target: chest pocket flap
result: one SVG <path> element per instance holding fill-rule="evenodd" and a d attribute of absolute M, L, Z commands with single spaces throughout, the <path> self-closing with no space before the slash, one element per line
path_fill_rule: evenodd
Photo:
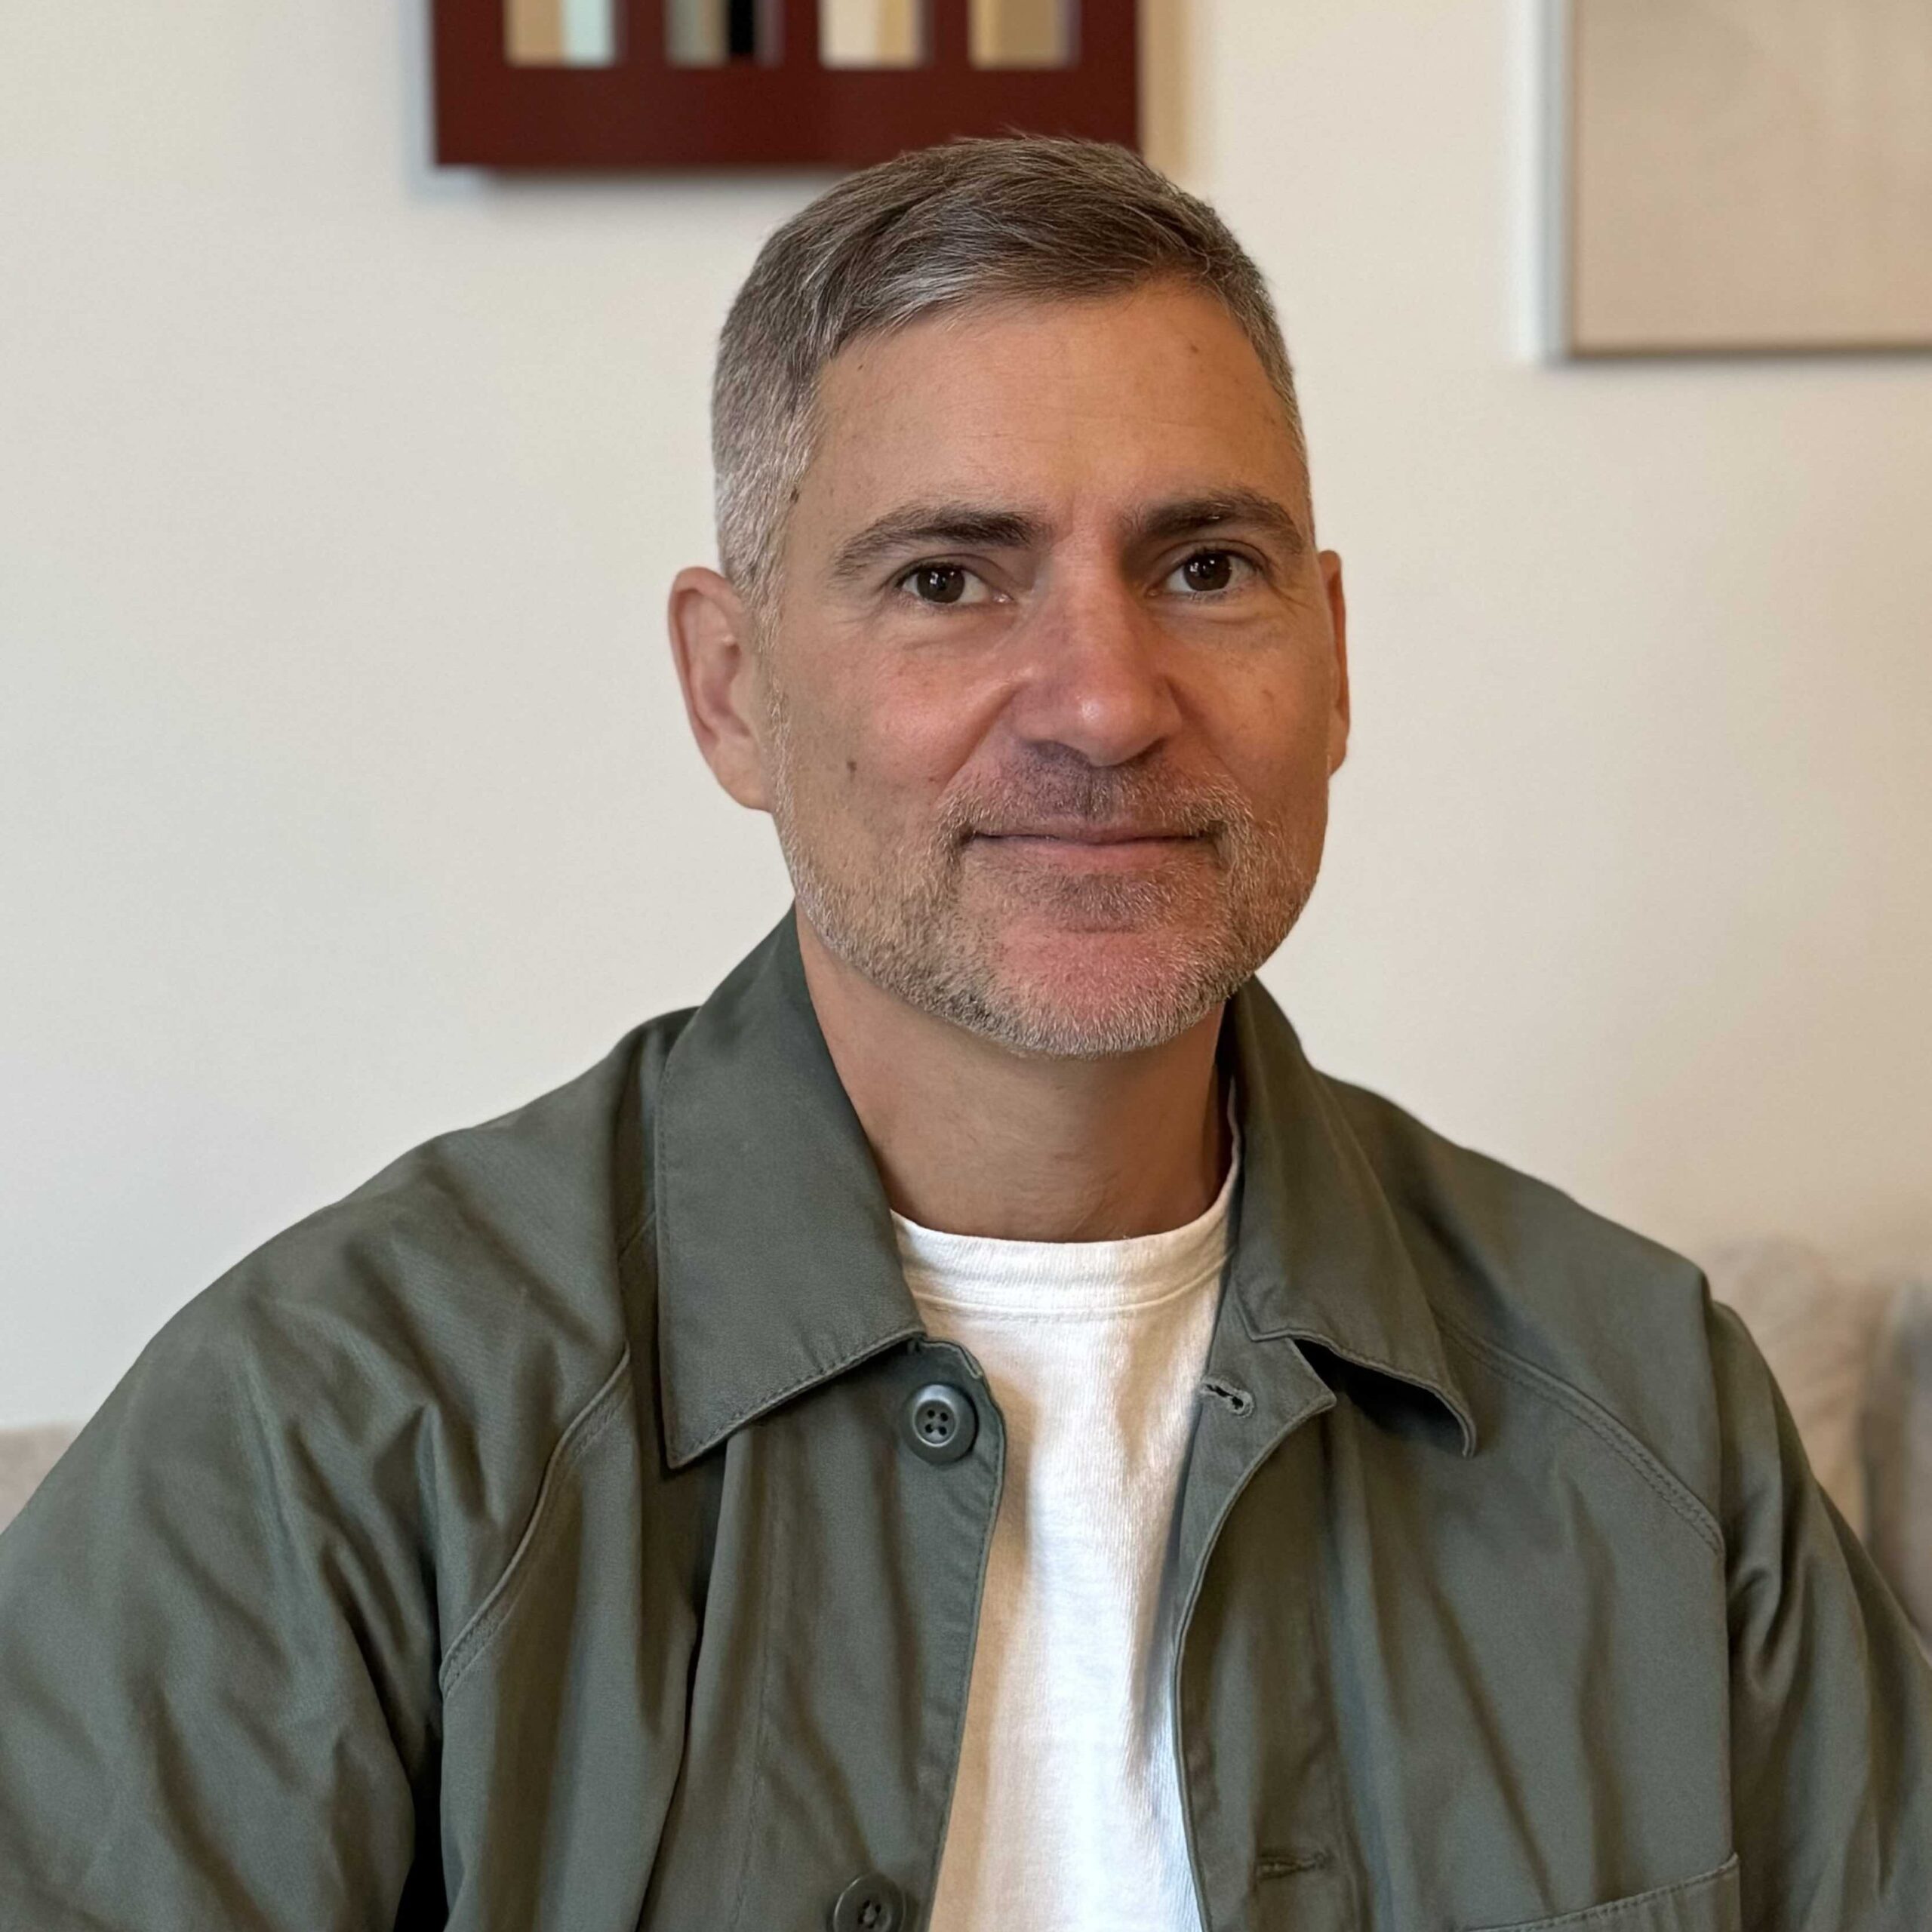
<path fill-rule="evenodd" d="M 1470 1929 L 1470 1932 L 1741 1932 L 1739 1863 L 1735 1854 L 1726 1863 L 1709 1874 L 1654 1890 L 1546 1918 Z"/>

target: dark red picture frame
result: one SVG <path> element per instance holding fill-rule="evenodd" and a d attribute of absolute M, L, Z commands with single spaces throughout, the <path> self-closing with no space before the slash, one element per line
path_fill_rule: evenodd
<path fill-rule="evenodd" d="M 777 57 L 709 67 L 672 66 L 667 58 L 663 0 L 621 0 L 616 63 L 606 67 L 517 66 L 507 59 L 503 0 L 434 0 L 435 140 L 438 164 L 503 168 L 576 169 L 866 164 L 955 136 L 1022 132 L 1070 134 L 1138 145 L 1137 0 L 1081 0 L 1073 63 L 1060 68 L 978 68 L 969 58 L 969 0 L 928 0 L 930 42 L 922 65 L 891 68 L 827 67 L 820 63 L 817 0 L 768 0 Z"/>

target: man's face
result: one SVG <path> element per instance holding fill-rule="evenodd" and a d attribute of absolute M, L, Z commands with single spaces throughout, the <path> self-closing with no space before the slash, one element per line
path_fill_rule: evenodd
<path fill-rule="evenodd" d="M 1307 899 L 1323 847 L 1328 782 L 1346 743 L 1346 694 L 1339 560 L 1312 548 L 1307 478 L 1263 367 L 1237 325 L 1211 297 L 1160 285 L 1121 298 L 964 308 L 849 349 L 824 374 L 817 446 L 788 521 L 780 595 L 757 663 L 757 762 L 770 805 L 804 913 L 835 956 L 914 1005 L 1026 1052 L 1090 1055 L 1134 1051 L 1174 1037 L 1233 992 L 1281 943 Z"/>

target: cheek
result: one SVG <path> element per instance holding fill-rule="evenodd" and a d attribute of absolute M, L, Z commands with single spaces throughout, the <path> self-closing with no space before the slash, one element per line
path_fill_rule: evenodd
<path fill-rule="evenodd" d="M 817 813 L 841 824 L 846 843 L 878 847 L 896 841 L 931 818 L 962 759 L 954 709 L 930 694 L 849 688 L 814 698 L 808 717 L 802 705 L 795 709 L 793 789 L 795 795 Z"/>
<path fill-rule="evenodd" d="M 971 761 L 998 708 L 998 694 L 978 691 L 964 681 L 937 675 L 928 666 L 917 665 L 882 675 L 849 695 L 848 756 L 858 765 L 851 782 L 863 785 L 896 817 L 928 814 Z"/>
<path fill-rule="evenodd" d="M 1263 685 L 1250 688 L 1226 712 L 1226 727 L 1219 741 L 1222 759 L 1234 780 L 1264 814 L 1281 817 L 1304 816 L 1312 802 L 1324 797 L 1331 764 L 1329 713 L 1312 694 L 1294 688 Z"/>

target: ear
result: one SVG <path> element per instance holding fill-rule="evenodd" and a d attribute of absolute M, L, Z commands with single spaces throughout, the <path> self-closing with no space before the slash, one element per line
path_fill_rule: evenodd
<path fill-rule="evenodd" d="M 1329 726 L 1329 769 L 1331 775 L 1340 768 L 1346 757 L 1351 721 L 1347 651 L 1346 609 L 1341 558 L 1337 552 L 1321 551 L 1318 559 L 1332 635 L 1335 681 L 1335 698 Z"/>
<path fill-rule="evenodd" d="M 701 753 L 724 789 L 741 804 L 753 809 L 769 810 L 758 731 L 760 669 L 750 642 L 752 631 L 744 602 L 730 581 L 713 570 L 694 566 L 680 571 L 672 582 L 667 613 L 670 640 L 688 721 Z"/>

